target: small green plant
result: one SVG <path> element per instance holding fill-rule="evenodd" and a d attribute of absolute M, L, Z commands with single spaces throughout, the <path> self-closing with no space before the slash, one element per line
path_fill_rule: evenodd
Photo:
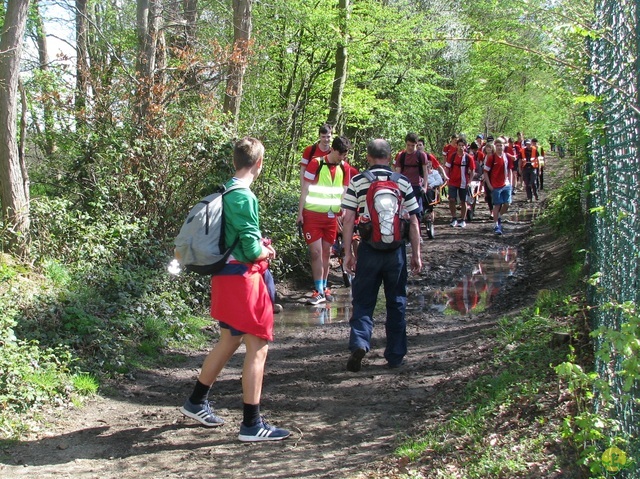
<path fill-rule="evenodd" d="M 565 384 L 574 401 L 575 412 L 565 418 L 562 433 L 564 438 L 575 445 L 580 455 L 580 464 L 599 477 L 603 477 L 609 473 L 625 468 L 629 468 L 635 463 L 635 459 L 624 452 L 630 449 L 637 449 L 637 442 L 632 446 L 633 437 L 625 430 L 619 417 L 620 411 L 636 407 L 639 401 L 633 396 L 638 390 L 640 375 L 640 365 L 638 358 L 640 351 L 640 317 L 633 301 L 622 304 L 607 303 L 603 308 L 620 319 L 617 327 L 600 327 L 590 334 L 596 341 L 596 358 L 603 367 L 603 373 L 587 372 L 577 364 L 575 354 L 570 355 L 567 361 L 554 368 L 559 377 Z M 612 469 L 609 451 L 620 450 L 625 456 L 624 464 L 617 465 Z M 590 284 L 597 285 L 599 274 L 591 277 Z"/>
<path fill-rule="evenodd" d="M 74 390 L 80 395 L 85 396 L 89 396 L 93 395 L 97 393 L 99 387 L 99 383 L 97 379 L 94 375 L 87 373 L 80 373 L 73 375 L 71 379 Z"/>

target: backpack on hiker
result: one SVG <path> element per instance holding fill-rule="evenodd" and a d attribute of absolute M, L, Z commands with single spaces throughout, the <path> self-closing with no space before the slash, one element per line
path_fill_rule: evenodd
<path fill-rule="evenodd" d="M 216 192 L 204 198 L 191 209 L 175 241 L 174 255 L 179 264 L 187 270 L 201 275 L 211 275 L 219 272 L 224 266 L 233 249 L 237 246 L 239 238 L 235 240 L 231 246 L 227 248 L 225 244 L 223 200 L 223 195 L 233 190 L 246 187 L 241 185 L 234 185 L 228 188 L 222 185 Z"/>
<path fill-rule="evenodd" d="M 402 245 L 407 239 L 409 230 L 409 220 L 404 218 L 403 196 L 398 183 L 402 175 L 397 172 L 390 173 L 387 180 L 381 180 L 369 170 L 365 170 L 363 174 L 370 183 L 366 196 L 365 210 L 358 227 L 361 238 L 376 249 L 385 250 L 395 249 Z"/>
<path fill-rule="evenodd" d="M 407 165 L 413 167 L 417 166 L 420 178 L 424 178 L 424 168 L 422 160 L 424 157 L 421 155 L 425 154 L 426 158 L 425 162 L 430 160 L 428 154 L 420 151 L 416 149 L 417 159 L 417 165 Z M 403 150 L 400 154 L 399 161 L 401 172 L 404 174 L 406 155 L 406 150 Z"/>

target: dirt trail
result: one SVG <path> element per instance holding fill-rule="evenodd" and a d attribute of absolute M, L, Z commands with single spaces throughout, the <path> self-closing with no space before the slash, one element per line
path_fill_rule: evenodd
<path fill-rule="evenodd" d="M 134 379 L 114 386 L 106 397 L 97 397 L 81 410 L 67 411 L 60 417 L 51 417 L 51 426 L 0 453 L 0 478 L 121 478 L 333 478 L 358 477 L 358 472 L 394 460 L 389 456 L 398 442 L 418 426 L 443 416 L 480 361 L 490 355 L 491 341 L 483 334 L 499 317 L 514 312 L 532 301 L 540 284 L 547 284 L 564 261 L 562 244 L 543 242 L 532 256 L 531 208 L 544 204 L 547 191 L 543 191 L 539 204 L 526 204 L 523 192 L 517 194 L 511 211 L 521 210 L 518 220 L 506 223 L 504 237 L 494 236 L 485 203 L 479 205 L 475 220 L 464 229 L 448 227 L 448 213 L 444 204 L 437 207 L 436 239 L 426 240 L 422 248 L 425 266 L 422 275 L 410 278 L 409 293 L 412 304 L 426 291 L 437 295 L 440 289 L 454 286 L 464 275 L 470 276 L 490 252 L 511 252 L 516 270 L 493 284 L 494 301 L 481 312 L 464 315 L 445 315 L 428 306 L 414 309 L 408 316 L 409 352 L 405 368 L 387 370 L 382 353 L 384 346 L 384 327 L 378 318 L 372 351 L 365 359 L 361 373 L 346 372 L 348 323 L 336 323 L 313 328 L 280 330 L 269 352 L 262 407 L 271 422 L 293 430 L 292 438 L 277 443 L 242 444 L 236 438 L 241 415 L 240 378 L 243 354 L 237 354 L 222 374 L 212 393 L 215 408 L 228 424 L 212 431 L 182 417 L 177 410 L 190 390 L 207 351 L 183 356 L 184 365 L 136 373 Z M 285 309 L 287 298 L 299 298 L 301 291 L 284 292 Z M 546 189 L 554 188 L 554 178 L 548 174 Z M 552 171 L 558 160 L 550 159 L 547 167 Z"/>

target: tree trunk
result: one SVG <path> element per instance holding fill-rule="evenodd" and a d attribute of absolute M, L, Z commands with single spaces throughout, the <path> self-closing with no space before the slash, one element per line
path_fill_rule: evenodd
<path fill-rule="evenodd" d="M 154 97 L 154 86 L 157 80 L 156 75 L 158 48 L 162 42 L 160 38 L 160 31 L 162 4 L 162 0 L 137 0 L 137 28 L 138 50 L 136 67 L 137 91 L 137 120 L 143 131 L 147 130 L 154 124 L 157 111 L 152 107 L 158 102 Z"/>
<path fill-rule="evenodd" d="M 86 111 L 89 86 L 88 43 L 88 24 L 87 20 L 88 16 L 87 4 L 87 0 L 76 0 L 76 58 L 77 56 L 76 67 L 75 112 L 76 128 L 79 129 L 86 125 Z"/>
<path fill-rule="evenodd" d="M 2 218 L 10 233 L 8 240 L 9 251 L 23 257 L 28 257 L 30 220 L 29 207 L 28 181 L 20 163 L 17 138 L 17 96 L 22 46 L 28 10 L 28 0 L 8 0 L 6 12 L 0 40 L 0 174 L 2 213 Z"/>
<path fill-rule="evenodd" d="M 237 123 L 239 118 L 240 105 L 242 97 L 243 80 L 246 67 L 252 28 L 252 18 L 251 16 L 252 0 L 233 0 L 234 41 L 233 50 L 230 58 L 224 106 L 224 112 L 231 115 L 234 127 Z"/>
<path fill-rule="evenodd" d="M 347 46 L 348 38 L 347 31 L 349 0 L 339 0 L 340 18 L 339 24 L 341 37 L 336 50 L 336 63 L 331 95 L 329 106 L 330 107 L 328 123 L 334 126 L 335 131 L 339 133 L 342 131 L 342 108 L 341 103 L 347 76 L 347 71 L 348 57 Z"/>
<path fill-rule="evenodd" d="M 47 42 L 44 24 L 39 9 L 39 0 L 35 0 L 33 4 L 36 42 L 38 48 L 39 68 L 45 75 L 49 70 L 49 62 Z M 49 156 L 55 151 L 55 145 L 53 137 L 54 123 L 53 109 L 52 105 L 50 88 L 47 83 L 42 92 L 43 102 L 42 106 L 43 110 L 44 128 L 45 143 L 44 148 L 46 155 Z"/>
<path fill-rule="evenodd" d="M 183 6 L 185 25 L 185 48 L 194 49 L 195 45 L 197 22 L 197 0 L 183 0 Z"/>

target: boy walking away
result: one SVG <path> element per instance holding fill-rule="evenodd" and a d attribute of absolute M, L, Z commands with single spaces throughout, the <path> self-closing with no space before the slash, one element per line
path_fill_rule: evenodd
<path fill-rule="evenodd" d="M 352 169 L 345 161 L 351 146 L 350 141 L 344 136 L 334 138 L 329 152 L 326 156 L 313 158 L 307 167 L 303 178 L 297 224 L 302 226 L 303 235 L 309 248 L 311 259 L 311 265 L 314 287 L 311 297 L 307 301 L 310 306 L 333 300 L 331 293 L 327 286 L 327 281 L 330 269 L 330 261 L 331 249 L 335 242 L 338 229 L 337 218 L 340 214 L 341 210 L 340 206 L 341 198 L 350 180 Z"/>
<path fill-rule="evenodd" d="M 498 235 L 503 234 L 501 217 L 507 212 L 511 201 L 511 186 L 513 182 L 513 169 L 514 157 L 504 152 L 505 139 L 501 137 L 494 141 L 495 152 L 487 156 L 484 168 L 484 177 L 486 185 L 492 195 L 493 207 L 494 233 Z"/>
<path fill-rule="evenodd" d="M 273 340 L 273 303 L 275 291 L 272 276 L 268 269 L 268 261 L 276 257 L 275 249 L 261 235 L 259 227 L 259 209 L 257 199 L 250 189 L 250 185 L 260 174 L 263 166 L 264 146 L 256 138 L 246 137 L 235 144 L 233 155 L 235 175 L 225 186 L 243 186 L 226 194 L 223 199 L 223 208 L 225 212 L 225 243 L 231 245 L 239 237 L 238 242 L 222 271 L 213 276 L 211 282 L 211 316 L 220 322 L 220 339 L 205 359 L 193 392 L 180 409 L 183 414 L 209 427 L 221 426 L 225 421 L 212 411 L 208 400 L 209 392 L 227 362 L 244 341 L 246 352 L 242 374 L 243 419 L 238 436 L 240 441 L 249 442 L 282 440 L 291 435 L 289 431 L 269 425 L 260 414 L 260 404 L 265 364 L 268 350 L 268 342 Z"/>

